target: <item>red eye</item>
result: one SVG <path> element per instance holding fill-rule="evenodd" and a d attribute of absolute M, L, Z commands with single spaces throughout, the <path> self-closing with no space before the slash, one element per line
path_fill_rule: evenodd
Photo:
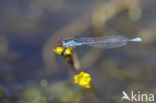
<path fill-rule="evenodd" d="M 63 45 L 59 42 L 57 42 L 57 45 L 59 46 Z"/>

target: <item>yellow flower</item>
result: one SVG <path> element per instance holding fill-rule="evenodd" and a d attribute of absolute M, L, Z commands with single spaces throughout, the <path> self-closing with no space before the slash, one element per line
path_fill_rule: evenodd
<path fill-rule="evenodd" d="M 74 76 L 75 82 L 75 84 L 80 84 L 78 85 L 82 86 L 86 88 L 90 88 L 90 83 L 91 79 L 90 74 L 82 72 L 81 73 Z"/>
<path fill-rule="evenodd" d="M 58 55 L 62 55 L 62 53 L 63 53 L 63 55 L 71 55 L 72 54 L 72 50 L 74 49 L 72 47 L 65 49 L 65 52 L 63 47 L 57 47 L 56 49 L 53 49 L 54 52 L 57 53 Z M 63 52 L 64 52 L 64 53 Z"/>
<path fill-rule="evenodd" d="M 64 50 L 63 47 L 58 47 L 55 49 L 52 50 L 59 55 L 61 55 L 62 54 Z"/>
<path fill-rule="evenodd" d="M 64 53 L 64 55 L 71 55 L 72 53 L 73 48 L 71 47 L 69 48 L 67 48 Z"/>

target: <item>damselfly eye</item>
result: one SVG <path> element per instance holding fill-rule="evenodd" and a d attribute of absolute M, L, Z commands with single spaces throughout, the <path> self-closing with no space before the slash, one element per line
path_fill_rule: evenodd
<path fill-rule="evenodd" d="M 62 43 L 61 42 L 57 42 L 58 47 L 59 46 L 62 46 Z"/>

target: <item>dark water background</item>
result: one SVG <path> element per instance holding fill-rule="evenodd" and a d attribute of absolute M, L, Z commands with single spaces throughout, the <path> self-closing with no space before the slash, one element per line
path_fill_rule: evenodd
<path fill-rule="evenodd" d="M 156 80 L 155 76 L 156 68 L 156 25 L 155 0 L 115 0 L 117 1 L 109 0 L 99 0 L 95 1 L 91 0 L 81 0 L 77 1 L 69 0 L 1 0 L 0 3 L 0 103 L 106 103 L 119 103 L 122 96 L 122 89 L 128 92 L 133 91 L 140 91 L 144 93 L 156 93 Z M 61 56 L 57 55 L 51 50 L 56 47 L 56 41 L 61 38 L 74 37 L 82 37 L 86 36 L 95 37 L 100 37 L 114 35 L 118 34 L 123 35 L 129 38 L 137 37 L 138 36 L 143 38 L 143 43 L 131 43 L 127 46 L 114 49 L 98 49 L 86 47 L 87 48 L 81 47 L 76 49 L 80 64 L 84 71 L 90 73 L 92 77 L 92 89 L 85 89 L 75 85 L 73 80 L 74 72 Z"/>

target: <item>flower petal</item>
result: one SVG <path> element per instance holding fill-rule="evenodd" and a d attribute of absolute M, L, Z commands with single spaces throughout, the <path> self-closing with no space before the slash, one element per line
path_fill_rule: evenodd
<path fill-rule="evenodd" d="M 82 72 L 81 73 L 74 76 L 75 82 L 75 84 L 79 84 L 81 86 L 86 88 L 90 88 L 90 83 L 91 79 L 90 74 Z"/>
<path fill-rule="evenodd" d="M 58 47 L 55 49 L 52 50 L 59 55 L 61 55 L 62 54 L 64 50 L 63 47 Z"/>
<path fill-rule="evenodd" d="M 72 53 L 73 48 L 71 47 L 69 48 L 67 48 L 64 53 L 64 55 L 71 55 Z"/>

